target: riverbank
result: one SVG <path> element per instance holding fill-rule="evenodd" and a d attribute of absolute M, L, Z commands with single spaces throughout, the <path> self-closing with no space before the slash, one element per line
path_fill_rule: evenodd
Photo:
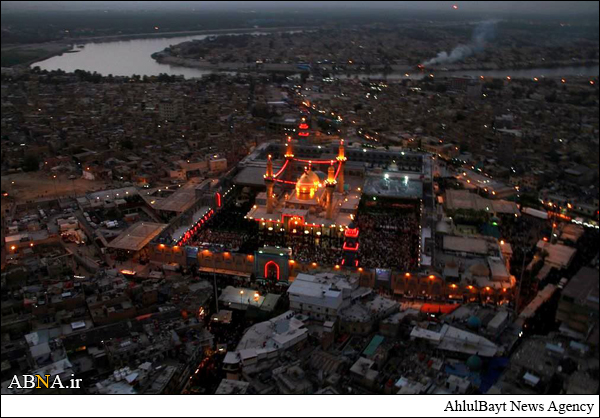
<path fill-rule="evenodd" d="M 64 43 L 45 43 L 41 44 L 37 44 L 17 45 L 2 47 L 1 52 L 1 67 L 15 67 L 19 66 L 23 67 L 27 67 L 37 62 L 43 61 L 52 57 L 61 55 L 68 52 L 72 49 L 72 44 Z"/>
<path fill-rule="evenodd" d="M 141 39 L 167 38 L 171 38 L 200 35 L 217 35 L 221 34 L 262 32 L 267 33 L 273 32 L 288 31 L 311 29 L 306 27 L 286 27 L 258 28 L 254 27 L 252 28 L 245 28 L 172 32 L 155 32 L 135 34 L 117 35 L 68 39 L 52 42 L 33 44 L 16 44 L 3 46 L 1 50 L 2 58 L 2 67 L 29 66 L 35 63 L 57 56 L 70 51 L 76 45 L 94 43 L 100 43 Z"/>
<path fill-rule="evenodd" d="M 431 73 L 440 77 L 447 77 L 467 75 L 477 77 L 481 75 L 492 78 L 502 78 L 509 76 L 516 78 L 531 78 L 535 77 L 558 78 L 566 76 L 578 76 L 577 69 L 581 69 L 582 76 L 587 76 L 598 77 L 598 61 L 576 66 L 570 65 L 566 62 L 542 68 L 529 66 L 524 66 L 517 68 L 499 68 L 495 66 L 483 66 L 479 68 L 471 65 L 463 66 L 455 66 L 451 68 L 434 68 L 420 71 L 415 68 L 404 65 L 392 65 L 387 72 L 383 66 L 372 66 L 369 72 L 359 69 L 334 70 L 329 66 L 321 66 L 320 73 L 336 78 L 376 79 L 383 78 L 394 80 L 407 79 L 419 79 L 427 76 Z M 208 72 L 219 72 L 264 73 L 275 72 L 287 74 L 300 74 L 303 70 L 299 69 L 297 64 L 277 64 L 273 63 L 261 64 L 233 63 L 212 63 L 208 61 L 174 57 L 162 51 L 151 55 L 156 62 L 166 66 L 175 66 L 195 69 Z M 560 69 L 566 69 L 563 74 Z"/>
<path fill-rule="evenodd" d="M 295 73 L 300 72 L 296 64 L 258 64 L 236 63 L 212 63 L 208 61 L 179 58 L 167 55 L 163 52 L 159 52 L 151 55 L 156 62 L 161 64 L 170 65 L 209 71 L 240 72 L 272 72 Z"/>
<path fill-rule="evenodd" d="M 227 73 L 245 72 L 252 73 L 275 73 L 297 76 L 307 68 L 299 68 L 294 59 L 289 58 L 286 62 L 247 63 L 245 59 L 241 60 L 235 55 L 227 62 L 210 61 L 209 59 L 198 60 L 194 55 L 176 54 L 169 48 L 173 45 L 202 39 L 212 35 L 216 36 L 236 33 L 226 30 L 216 31 L 194 31 L 195 35 L 181 35 L 186 32 L 156 34 L 155 36 L 137 35 L 142 39 L 129 39 L 109 37 L 88 38 L 84 47 L 80 48 L 76 45 L 71 51 L 75 53 L 67 53 L 32 64 L 48 71 L 60 70 L 67 72 L 82 70 L 103 75 L 124 76 L 140 75 L 155 76 L 162 74 L 195 78 L 218 72 Z M 554 69 L 541 66 L 531 69 L 513 68 L 502 70 L 506 65 L 476 62 L 458 63 L 439 68 L 421 70 L 414 65 L 408 65 L 408 61 L 386 66 L 381 65 L 341 64 L 321 63 L 311 68 L 313 76 L 360 79 L 388 79 L 386 80 L 420 79 L 434 73 L 435 77 L 447 77 L 467 75 L 478 77 L 501 78 L 506 77 L 521 78 L 564 77 L 580 76 L 598 77 L 598 65 L 589 67 L 573 66 L 572 62 L 578 64 L 582 63 L 569 60 L 559 63 L 572 65 Z M 266 33 L 282 30 L 282 28 L 267 28 L 259 32 L 254 29 L 243 28 L 235 32 L 245 32 Z M 534 61 L 527 61 L 529 68 Z M 310 32 L 312 28 L 308 28 L 303 32 Z M 289 31 L 296 28 L 284 28 Z M 130 34 L 124 38 L 132 38 Z M 258 36 L 257 41 L 264 37 Z"/>

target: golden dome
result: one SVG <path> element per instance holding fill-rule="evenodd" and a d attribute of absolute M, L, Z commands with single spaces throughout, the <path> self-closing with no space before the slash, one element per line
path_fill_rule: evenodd
<path fill-rule="evenodd" d="M 296 185 L 300 187 L 300 188 L 304 187 L 308 189 L 309 188 L 315 188 L 319 186 L 320 180 L 318 176 L 314 171 L 310 170 L 311 171 L 306 171 L 299 179 Z"/>
<path fill-rule="evenodd" d="M 320 185 L 321 181 L 318 175 L 310 169 L 309 169 L 300 177 L 296 184 L 296 189 L 297 197 L 302 200 L 309 200 L 313 198 L 317 190 Z"/>

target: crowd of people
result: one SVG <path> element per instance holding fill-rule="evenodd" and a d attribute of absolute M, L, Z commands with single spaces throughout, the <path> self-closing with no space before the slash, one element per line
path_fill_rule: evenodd
<path fill-rule="evenodd" d="M 292 248 L 292 258 L 301 263 L 314 263 L 331 266 L 340 264 L 343 257 L 343 237 L 316 236 L 312 234 L 278 234 L 264 230 L 260 232 L 252 221 L 246 220 L 236 212 L 236 207 L 218 214 L 207 222 L 192 238 L 190 244 L 194 246 L 214 245 L 229 251 L 252 251 L 262 246 L 277 246 Z M 369 268 L 389 268 L 407 271 L 417 269 L 419 260 L 419 219 L 414 210 L 359 213 L 355 222 L 360 230 L 358 258 L 362 267 Z"/>
<path fill-rule="evenodd" d="M 191 246 L 216 245 L 222 246 L 225 249 L 231 251 L 238 251 L 243 244 L 251 237 L 248 234 L 210 229 L 208 228 L 204 228 L 196 234 L 192 242 Z"/>
<path fill-rule="evenodd" d="M 335 240 L 321 238 L 313 240 L 294 240 L 293 247 L 293 257 L 300 262 L 305 263 L 310 263 L 314 262 L 325 265 L 334 265 L 340 263 L 342 253 L 340 243 Z"/>
<path fill-rule="evenodd" d="M 316 236 L 312 234 L 291 234 L 287 233 L 279 234 L 269 234 L 264 232 L 259 240 L 260 246 L 275 246 L 288 247 L 292 249 L 292 258 L 297 261 L 303 263 L 315 263 L 326 265 L 334 265 L 341 262 L 343 240 L 340 238 L 333 238 L 325 236 Z"/>
<path fill-rule="evenodd" d="M 212 245 L 219 246 L 228 251 L 239 251 L 244 249 L 247 244 L 255 239 L 255 232 L 256 226 L 254 222 L 244 219 L 244 209 L 237 208 L 232 205 L 228 205 L 228 207 L 223 209 L 207 222 L 204 225 L 192 238 L 190 245 L 195 246 Z"/>
<path fill-rule="evenodd" d="M 389 212 L 381 213 L 361 213 L 357 216 L 356 223 L 360 231 L 358 253 L 361 266 L 368 268 L 380 268 L 397 269 L 403 271 L 411 271 L 418 267 L 419 259 L 419 246 L 420 238 L 418 216 L 412 211 L 408 213 L 404 212 L 393 213 Z"/>

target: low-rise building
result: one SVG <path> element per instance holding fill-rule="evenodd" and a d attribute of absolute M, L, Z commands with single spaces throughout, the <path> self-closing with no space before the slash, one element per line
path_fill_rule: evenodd
<path fill-rule="evenodd" d="M 561 322 L 561 332 L 577 337 L 582 340 L 586 340 L 591 344 L 598 345 L 598 339 L 592 337 L 598 335 L 599 313 L 599 308 L 598 297 L 599 293 L 598 270 L 590 267 L 584 267 L 571 279 L 562 291 L 557 313 L 557 320 Z"/>
<path fill-rule="evenodd" d="M 241 372 L 248 373 L 270 367 L 285 351 L 301 347 L 308 337 L 308 330 L 302 320 L 291 310 L 268 321 L 256 324 L 248 329 L 243 336 L 234 351 L 230 351 L 226 354 L 223 367 L 227 374 L 228 379 L 237 379 Z"/>

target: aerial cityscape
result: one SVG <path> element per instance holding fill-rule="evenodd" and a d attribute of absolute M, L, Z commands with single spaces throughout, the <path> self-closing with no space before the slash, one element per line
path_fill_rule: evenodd
<path fill-rule="evenodd" d="M 339 8 L 335 2 L 2 2 L 2 128 L 1 139 L 2 271 L 2 394 L 207 395 L 389 394 L 416 395 L 599 395 L 599 250 L 598 2 L 466 2 L 367 2 Z"/>

